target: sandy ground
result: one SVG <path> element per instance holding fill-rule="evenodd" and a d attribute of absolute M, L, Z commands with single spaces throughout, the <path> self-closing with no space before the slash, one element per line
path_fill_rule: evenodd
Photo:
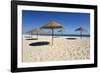
<path fill-rule="evenodd" d="M 23 39 L 23 43 L 22 56 L 23 57 L 22 61 L 25 62 L 32 62 L 47 61 L 53 61 L 68 60 L 77 60 L 82 59 L 80 60 L 89 59 L 90 57 L 90 38 L 88 37 L 84 37 L 81 39 L 78 37 L 73 37 L 78 39 L 65 39 L 70 37 L 61 37 L 59 36 L 54 38 L 54 45 L 52 46 L 51 40 L 52 42 L 51 36 L 39 36 L 39 39 L 37 40 L 26 40 L 25 36 Z M 31 46 L 28 44 L 35 43 L 37 42 L 48 42 L 51 44 L 39 46 Z M 34 38 L 37 36 L 32 37 Z"/>

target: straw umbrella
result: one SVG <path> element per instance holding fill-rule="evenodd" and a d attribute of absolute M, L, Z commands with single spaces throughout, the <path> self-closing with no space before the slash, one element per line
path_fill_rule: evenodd
<path fill-rule="evenodd" d="M 82 32 L 86 32 L 86 30 L 82 27 L 77 28 L 75 31 L 80 31 L 80 35 L 81 37 L 80 38 L 82 39 Z"/>
<path fill-rule="evenodd" d="M 62 29 L 61 29 L 57 32 L 61 32 L 63 36 L 63 34 L 64 30 L 65 32 L 64 28 Z"/>
<path fill-rule="evenodd" d="M 32 37 L 32 31 L 28 31 L 28 32 L 25 33 L 27 34 L 28 33 L 30 36 L 31 39 Z"/>
<path fill-rule="evenodd" d="M 60 24 L 54 21 L 53 21 L 39 28 L 44 29 L 51 29 L 52 31 L 52 46 L 53 44 L 53 39 L 54 33 L 54 29 L 63 28 L 63 25 Z"/>
<path fill-rule="evenodd" d="M 49 33 L 51 33 L 51 31 L 46 32 Z"/>
<path fill-rule="evenodd" d="M 36 32 L 37 34 L 37 38 L 38 40 L 38 36 L 39 32 L 42 32 L 42 30 L 37 28 L 38 29 L 34 29 L 30 31 L 32 32 Z"/>

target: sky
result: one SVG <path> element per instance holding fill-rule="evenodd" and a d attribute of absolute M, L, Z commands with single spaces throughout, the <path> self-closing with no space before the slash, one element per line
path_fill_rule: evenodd
<path fill-rule="evenodd" d="M 74 30 L 81 26 L 85 29 L 87 30 L 87 32 L 83 32 L 84 35 L 89 35 L 90 33 L 90 14 L 88 13 L 82 13 L 68 12 L 58 12 L 44 11 L 37 11 L 23 10 L 22 13 L 22 19 L 23 33 L 27 32 L 33 29 L 38 28 L 50 22 L 54 21 L 60 24 L 63 24 L 65 29 L 65 32 L 62 33 L 67 34 L 79 34 L 79 32 L 77 32 Z M 59 32 L 56 32 L 61 29 L 56 29 L 54 30 L 55 34 L 59 34 Z M 49 31 L 51 30 L 44 29 L 44 31 Z"/>

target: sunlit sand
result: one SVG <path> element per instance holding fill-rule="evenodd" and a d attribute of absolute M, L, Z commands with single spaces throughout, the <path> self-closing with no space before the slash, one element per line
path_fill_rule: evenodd
<path fill-rule="evenodd" d="M 71 37 L 63 36 L 65 37 L 61 36 L 54 36 L 53 47 L 52 44 L 52 40 L 51 38 L 53 37 L 49 36 L 38 36 L 38 39 L 35 39 L 35 36 L 34 34 L 32 38 L 34 38 L 34 39 L 26 40 L 28 39 L 24 36 L 23 36 L 22 55 L 22 61 L 25 62 L 36 62 L 51 61 L 56 61 L 71 60 L 80 60 L 89 59 L 90 57 L 90 38 L 88 37 L 83 37 L 81 40 L 80 37 Z M 43 43 L 45 44 L 40 44 Z"/>

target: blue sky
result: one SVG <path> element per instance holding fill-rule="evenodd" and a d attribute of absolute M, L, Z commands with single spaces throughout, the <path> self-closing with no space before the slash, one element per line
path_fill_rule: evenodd
<path fill-rule="evenodd" d="M 65 30 L 64 34 L 79 34 L 79 32 L 75 32 L 75 29 L 81 26 L 85 28 L 87 31 L 87 32 L 82 33 L 85 34 L 90 34 L 90 14 L 86 13 L 76 13 L 72 12 L 74 13 L 70 12 L 54 12 L 48 11 L 50 12 L 46 11 L 35 11 L 23 10 L 22 13 L 22 18 L 23 32 L 24 33 L 31 30 L 35 28 L 38 28 L 50 22 L 54 21 L 58 23 L 63 24 L 65 28 Z M 60 32 L 57 32 L 59 29 L 56 30 L 55 28 L 55 32 L 56 34 Z M 47 31 L 49 30 L 44 29 Z"/>

